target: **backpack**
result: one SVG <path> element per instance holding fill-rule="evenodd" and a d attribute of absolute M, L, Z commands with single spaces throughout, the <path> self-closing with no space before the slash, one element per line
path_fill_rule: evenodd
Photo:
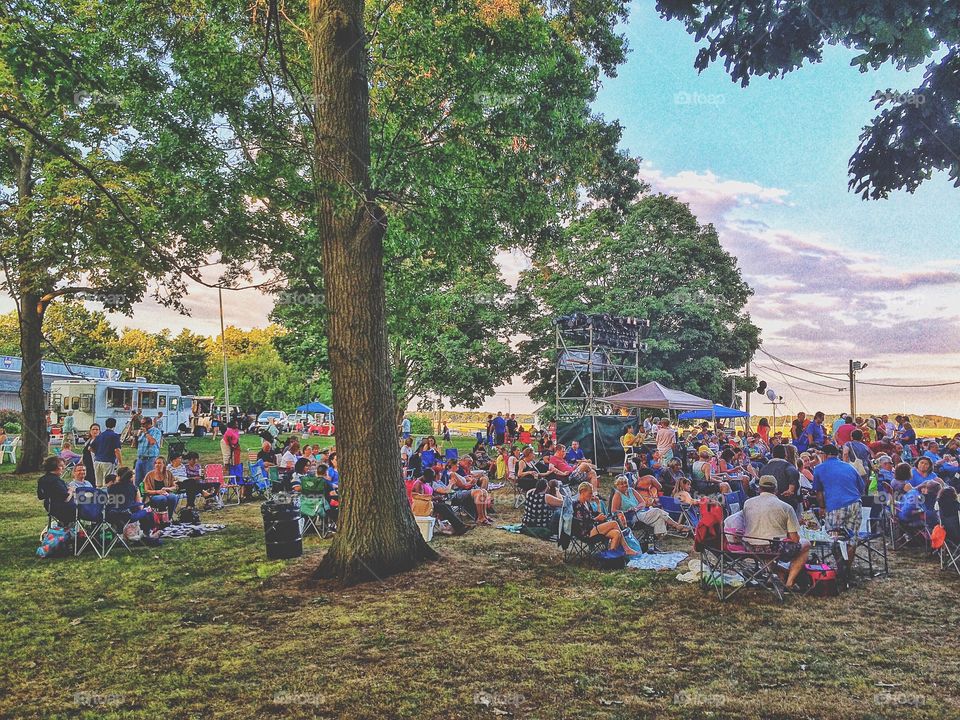
<path fill-rule="evenodd" d="M 186 507 L 181 509 L 178 515 L 178 521 L 182 524 L 189 524 L 193 525 L 200 524 L 201 520 L 199 512 L 194 508 L 190 507 Z"/>
<path fill-rule="evenodd" d="M 67 553 L 72 536 L 70 531 L 55 526 L 46 529 L 41 537 L 41 545 L 37 548 L 36 555 L 40 558 L 47 558 Z"/>
<path fill-rule="evenodd" d="M 706 547 L 717 548 L 721 546 L 720 535 L 723 525 L 723 510 L 720 505 L 705 498 L 700 499 L 700 519 L 694 534 L 694 549 L 699 552 Z"/>

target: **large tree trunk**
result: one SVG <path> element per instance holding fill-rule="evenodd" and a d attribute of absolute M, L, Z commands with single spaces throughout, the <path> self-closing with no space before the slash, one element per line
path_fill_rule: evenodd
<path fill-rule="evenodd" d="M 40 296 L 27 292 L 20 296 L 20 342 L 22 362 L 20 396 L 24 420 L 21 451 L 18 457 L 16 472 L 31 472 L 39 470 L 48 448 L 46 416 L 42 371 L 42 311 L 40 307 Z"/>
<path fill-rule="evenodd" d="M 319 576 L 350 583 L 379 578 L 409 569 L 437 555 L 422 539 L 407 502 L 399 466 L 386 328 L 382 241 L 386 228 L 386 216 L 368 194 L 369 136 L 367 61 L 362 0 L 310 0 L 310 39 L 316 114 L 315 120 L 314 173 L 318 187 L 317 208 L 327 309 L 330 374 L 337 419 L 337 445 L 341 476 L 341 502 L 338 532 L 318 571 Z"/>

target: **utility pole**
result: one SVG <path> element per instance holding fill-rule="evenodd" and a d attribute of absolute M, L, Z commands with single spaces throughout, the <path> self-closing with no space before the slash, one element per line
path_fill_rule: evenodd
<path fill-rule="evenodd" d="M 752 390 L 748 390 L 745 394 L 745 412 L 750 416 L 751 406 L 751 400 Z M 746 377 L 749 383 L 750 373 L 750 360 L 748 359 L 746 366 Z M 749 416 L 746 422 L 750 422 Z"/>
<path fill-rule="evenodd" d="M 865 369 L 868 365 L 864 363 L 850 359 L 849 364 L 850 401 L 850 411 L 851 417 L 855 420 L 857 416 L 856 399 L 856 373 L 861 370 Z"/>
<path fill-rule="evenodd" d="M 224 407 L 228 423 L 231 418 L 230 412 L 227 360 L 227 353 L 225 339 L 225 333 L 223 309 L 222 298 L 222 288 L 218 286 L 218 293 L 221 329 L 221 342 L 223 361 L 224 397 Z"/>

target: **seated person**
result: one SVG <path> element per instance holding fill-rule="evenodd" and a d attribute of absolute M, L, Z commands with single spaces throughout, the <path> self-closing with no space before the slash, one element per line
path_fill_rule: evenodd
<path fill-rule="evenodd" d="M 126 467 L 120 467 L 116 473 L 111 473 L 105 476 L 107 498 L 106 519 L 116 528 L 120 530 L 127 524 L 131 522 L 138 522 L 144 535 L 148 535 L 154 527 L 153 513 L 145 508 L 140 493 L 135 484 L 135 474 L 132 468 Z"/>
<path fill-rule="evenodd" d="M 422 498 L 427 497 L 433 502 L 432 514 L 450 525 L 449 535 L 462 535 L 470 529 L 459 517 L 450 505 L 446 501 L 446 496 L 449 492 L 449 488 L 444 487 L 445 492 L 435 488 L 436 478 L 433 468 L 426 468 L 421 477 L 414 481 L 412 493 Z"/>
<path fill-rule="evenodd" d="M 474 469 L 472 456 L 465 456 L 456 463 L 457 469 L 457 473 L 470 480 L 474 486 L 486 489 L 489 482 L 489 476 L 486 470 L 480 469 Z"/>
<path fill-rule="evenodd" d="M 45 459 L 42 467 L 44 474 L 38 479 L 37 492 L 37 498 L 43 501 L 44 508 L 55 519 L 61 528 L 67 528 L 76 520 L 76 505 L 74 501 L 73 494 L 61 477 L 64 467 L 64 463 L 59 457 L 51 456 Z"/>
<path fill-rule="evenodd" d="M 678 481 L 674 489 L 673 496 L 678 502 L 689 505 L 693 505 L 696 502 L 691 493 L 692 489 L 692 483 L 690 479 L 682 476 Z"/>
<path fill-rule="evenodd" d="M 311 474 L 311 458 L 306 456 L 301 456 L 296 462 L 288 484 L 284 489 L 288 489 L 292 492 L 301 492 L 301 477 Z"/>
<path fill-rule="evenodd" d="M 651 472 L 641 472 L 634 486 L 636 491 L 642 499 L 645 506 L 650 507 L 657 505 L 659 495 L 662 494 L 663 488 L 661 484 Z"/>
<path fill-rule="evenodd" d="M 719 492 L 725 494 L 730 492 L 730 486 L 727 482 L 714 479 L 712 462 L 713 452 L 705 445 L 698 448 L 698 460 L 694 462 L 691 469 L 693 486 L 699 494 L 704 495 L 715 494 Z"/>
<path fill-rule="evenodd" d="M 682 470 L 682 464 L 680 459 L 675 457 L 669 461 L 663 472 L 661 474 L 659 479 L 662 494 L 668 495 L 672 495 L 678 481 L 685 476 Z"/>
<path fill-rule="evenodd" d="M 625 450 L 633 449 L 638 439 L 637 435 L 634 432 L 634 428 L 632 425 L 627 427 L 626 431 L 621 440 L 623 446 Z"/>
<path fill-rule="evenodd" d="M 525 496 L 524 514 L 521 521 L 524 526 L 534 528 L 552 528 L 554 520 L 559 521 L 559 513 L 564 501 L 555 490 L 556 480 L 549 481 L 554 484 L 553 492 L 548 492 L 548 483 L 547 479 L 542 477 L 537 480 L 536 486 L 528 491 Z"/>
<path fill-rule="evenodd" d="M 547 459 L 554 477 L 570 485 L 576 484 L 587 480 L 595 489 L 599 489 L 599 479 L 597 474 L 590 463 L 584 460 L 572 465 L 565 460 L 565 449 L 562 444 L 558 444 L 554 453 Z"/>
<path fill-rule="evenodd" d="M 590 463 L 590 459 L 585 457 L 585 455 L 578 440 L 573 440 L 570 447 L 565 454 L 564 458 L 568 464 L 575 465 L 582 462 Z"/>
<path fill-rule="evenodd" d="M 676 522 L 662 509 L 650 506 L 639 490 L 630 487 L 626 477 L 621 475 L 616 478 L 614 485 L 614 492 L 611 502 L 611 514 L 615 516 L 621 512 L 625 524 L 633 529 L 639 522 L 652 528 L 655 535 L 665 535 L 668 527 L 677 531 L 685 533 L 690 529 Z"/>
<path fill-rule="evenodd" d="M 896 495 L 907 492 L 913 489 L 913 469 L 909 463 L 902 462 L 896 466 L 894 473 L 894 479 L 892 487 Z"/>
<path fill-rule="evenodd" d="M 934 470 L 934 463 L 929 457 L 923 456 L 916 461 L 912 474 L 912 478 L 910 483 L 914 488 L 930 480 L 937 480 L 938 477 Z"/>
<path fill-rule="evenodd" d="M 487 452 L 486 447 L 481 441 L 476 444 L 468 457 L 472 459 L 473 466 L 479 471 L 481 470 L 485 472 L 489 471 L 492 461 Z"/>
<path fill-rule="evenodd" d="M 86 465 L 78 464 L 73 467 L 72 474 L 72 480 L 66 485 L 74 496 L 79 489 L 95 489 L 94 485 L 87 479 Z"/>
<path fill-rule="evenodd" d="M 223 503 L 220 493 L 221 483 L 217 481 L 204 481 L 198 453 L 191 451 L 185 455 L 186 463 L 184 467 L 185 478 L 182 483 L 179 479 L 176 480 L 178 487 L 185 491 L 187 500 L 187 507 L 195 508 L 195 500 L 198 495 L 204 499 L 208 508 L 223 509 Z"/>
<path fill-rule="evenodd" d="M 260 447 L 260 452 L 257 453 L 257 460 L 263 463 L 263 467 L 268 470 L 277 464 L 277 454 L 273 449 L 273 444 L 266 440 L 265 439 Z"/>
<path fill-rule="evenodd" d="M 186 468 L 181 454 L 177 453 L 171 455 L 168 461 L 168 469 L 173 476 L 177 484 L 181 484 L 186 480 L 187 476 Z"/>
<path fill-rule="evenodd" d="M 182 496 L 178 493 L 174 478 L 167 467 L 165 459 L 157 456 L 153 469 L 144 477 L 144 487 L 148 503 L 160 512 L 167 512 L 171 520 Z"/>
<path fill-rule="evenodd" d="M 937 507 L 941 523 L 946 531 L 947 539 L 954 544 L 960 544 L 960 503 L 958 503 L 958 495 L 955 488 L 948 486 L 940 490 L 937 500 Z"/>
<path fill-rule="evenodd" d="M 888 455 L 882 454 L 876 459 L 877 473 L 877 480 L 878 490 L 882 490 L 884 484 L 888 484 L 893 489 L 895 479 L 894 468 L 892 458 Z"/>
<path fill-rule="evenodd" d="M 492 520 L 487 517 L 486 513 L 491 500 L 489 495 L 475 473 L 465 475 L 459 472 L 463 466 L 454 465 L 454 469 L 449 471 L 451 498 L 451 502 L 458 504 L 469 510 L 469 504 L 465 501 L 464 492 L 472 499 L 473 510 L 475 511 L 478 524 L 492 524 Z"/>
<path fill-rule="evenodd" d="M 82 460 L 82 456 L 76 453 L 72 449 L 72 445 L 69 441 L 64 441 L 59 455 L 66 465 L 80 463 Z"/>
<path fill-rule="evenodd" d="M 532 448 L 528 447 L 523 450 L 522 455 L 518 463 L 516 477 L 517 486 L 520 490 L 527 491 L 533 489 L 544 475 L 537 468 L 533 450 Z"/>
<path fill-rule="evenodd" d="M 623 538 L 619 523 L 603 513 L 598 513 L 593 509 L 592 504 L 594 489 L 590 482 L 582 482 L 578 487 L 577 499 L 573 503 L 572 534 L 584 540 L 600 535 L 608 539 L 608 549 L 613 550 L 621 547 L 627 556 L 638 555 L 636 551 L 632 550 Z"/>
<path fill-rule="evenodd" d="M 744 544 L 753 549 L 768 549 L 774 540 L 779 541 L 780 559 L 791 561 L 786 576 L 785 585 L 788 590 L 796 590 L 795 583 L 810 553 L 810 543 L 799 538 L 799 524 L 796 512 L 791 506 L 777 497 L 778 486 L 777 479 L 770 475 L 763 475 L 759 482 L 759 495 L 746 499 L 742 510 L 744 521 Z"/>

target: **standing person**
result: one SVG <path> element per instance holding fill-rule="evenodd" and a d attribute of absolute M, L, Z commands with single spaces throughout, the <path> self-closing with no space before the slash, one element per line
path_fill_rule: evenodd
<path fill-rule="evenodd" d="M 869 485 L 873 454 L 864 442 L 864 435 L 860 429 L 856 429 L 851 434 L 851 440 L 842 446 L 843 460 L 848 463 L 854 463 L 858 460 L 862 462 L 863 472 L 860 474 L 866 489 Z"/>
<path fill-rule="evenodd" d="M 656 443 L 657 451 L 660 455 L 661 460 L 664 464 L 668 463 L 674 457 L 674 448 L 676 441 L 676 431 L 670 427 L 670 422 L 669 418 L 663 418 L 660 422 L 656 435 Z"/>
<path fill-rule="evenodd" d="M 885 414 L 881 416 L 882 429 L 883 435 L 890 439 L 892 441 L 895 435 L 897 428 L 896 423 L 890 420 L 889 416 Z"/>
<path fill-rule="evenodd" d="M 824 413 L 818 411 L 814 416 L 813 421 L 808 424 L 804 431 L 804 436 L 807 440 L 806 447 L 810 449 L 822 447 L 826 438 L 823 425 L 824 417 Z"/>
<path fill-rule="evenodd" d="M 511 413 L 506 421 L 507 435 L 506 439 L 508 443 L 516 439 L 518 425 L 515 414 Z"/>
<path fill-rule="evenodd" d="M 834 442 L 839 448 L 850 442 L 852 434 L 857 428 L 853 420 L 850 416 L 844 416 L 844 422 L 837 426 L 833 433 L 834 437 Z"/>
<path fill-rule="evenodd" d="M 442 438 L 445 443 L 449 443 L 451 439 L 450 431 L 448 426 L 447 421 L 443 421 L 442 426 Z"/>
<path fill-rule="evenodd" d="M 108 418 L 104 424 L 108 427 L 93 440 L 93 468 L 94 482 L 98 487 L 107 481 L 107 475 L 113 472 L 115 467 L 119 468 L 124 463 L 121 454 L 122 442 L 114 429 L 117 425 L 117 418 Z"/>
<path fill-rule="evenodd" d="M 499 445 L 497 446 L 504 444 L 507 428 L 507 424 L 502 412 L 498 412 L 496 416 L 492 419 L 492 424 L 494 432 L 494 444 Z"/>
<path fill-rule="evenodd" d="M 61 442 L 64 443 L 68 442 L 74 445 L 76 441 L 75 434 L 75 421 L 72 410 L 67 412 L 67 413 L 62 422 L 62 437 Z"/>
<path fill-rule="evenodd" d="M 401 423 L 401 437 L 405 440 L 411 437 L 411 428 L 412 426 L 410 418 L 408 416 L 404 416 Z"/>
<path fill-rule="evenodd" d="M 839 449 L 831 445 L 823 448 L 821 452 L 823 460 L 813 471 L 814 479 L 813 488 L 819 497 L 820 505 L 826 512 L 826 522 L 828 530 L 847 537 L 856 538 L 861 522 L 861 498 L 864 493 L 863 479 L 852 466 L 839 460 Z"/>
<path fill-rule="evenodd" d="M 841 413 L 835 420 L 832 425 L 831 432 L 832 437 L 836 438 L 838 429 L 845 424 L 847 417 L 845 413 Z"/>
<path fill-rule="evenodd" d="M 758 422 L 757 433 L 764 445 L 768 448 L 770 447 L 770 428 L 769 421 L 764 417 Z"/>
<path fill-rule="evenodd" d="M 800 452 L 807 450 L 807 438 L 804 431 L 807 425 L 805 412 L 800 411 L 791 424 L 791 440 Z"/>
<path fill-rule="evenodd" d="M 101 429 L 99 423 L 93 423 L 90 427 L 87 440 L 82 449 L 82 463 L 86 469 L 88 480 L 89 478 L 96 487 L 100 484 L 96 479 L 94 459 L 94 442 L 99 437 Z"/>
<path fill-rule="evenodd" d="M 129 441 L 132 447 L 136 447 L 141 426 L 141 418 L 137 410 L 133 409 L 131 412 L 131 416 L 124 430 L 124 441 Z"/>
<path fill-rule="evenodd" d="M 228 474 L 231 468 L 240 463 L 240 439 L 239 435 L 238 424 L 236 420 L 231 420 L 228 424 L 220 443 L 222 460 L 224 467 L 224 475 Z"/>
<path fill-rule="evenodd" d="M 154 461 L 159 457 L 162 440 L 162 434 L 159 429 L 154 427 L 152 419 L 146 416 L 142 422 L 137 438 L 137 460 L 135 468 L 136 480 L 138 485 L 142 482 L 145 476 L 153 469 Z"/>
<path fill-rule="evenodd" d="M 493 415 L 489 413 L 488 415 L 485 433 L 486 433 L 486 443 L 488 446 L 493 445 L 494 439 L 494 434 Z"/>

